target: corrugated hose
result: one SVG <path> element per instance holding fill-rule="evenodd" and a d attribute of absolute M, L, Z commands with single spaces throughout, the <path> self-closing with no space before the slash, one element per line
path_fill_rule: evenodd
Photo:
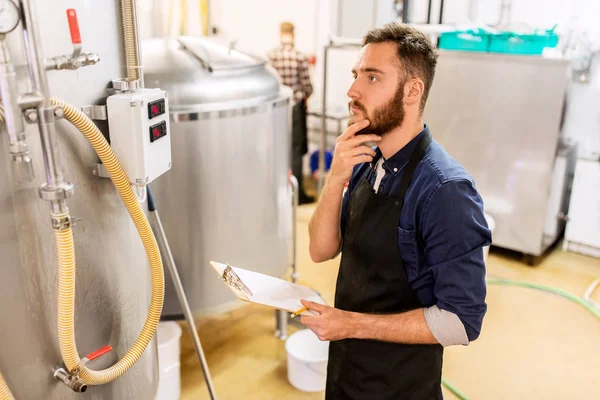
<path fill-rule="evenodd" d="M 137 362 L 154 336 L 162 311 L 164 296 L 164 280 L 162 260 L 156 240 L 146 217 L 117 158 L 102 134 L 93 122 L 82 112 L 60 100 L 52 98 L 52 105 L 61 107 L 64 111 L 64 117 L 76 127 L 89 141 L 105 166 L 139 233 L 147 253 L 150 265 L 152 285 L 150 306 L 147 317 L 140 335 L 128 352 L 113 366 L 97 372 L 84 366 L 79 376 L 89 385 L 101 385 L 112 381 L 123 374 Z M 75 260 L 72 230 L 69 228 L 55 231 L 55 235 L 59 266 L 59 295 L 58 314 L 60 351 L 67 369 L 73 371 L 80 367 L 81 360 L 76 346 L 74 325 L 75 297 Z M 60 214 L 52 217 L 61 218 Z"/>

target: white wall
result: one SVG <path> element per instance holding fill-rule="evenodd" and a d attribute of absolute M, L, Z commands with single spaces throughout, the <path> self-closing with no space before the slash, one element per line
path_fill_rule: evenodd
<path fill-rule="evenodd" d="M 303 52 L 313 54 L 317 51 L 319 26 L 318 20 L 319 0 L 211 0 L 211 14 L 213 25 L 219 28 L 223 36 L 231 40 L 238 40 L 238 47 L 245 50 L 264 55 L 271 49 L 279 45 L 279 26 L 281 22 L 286 21 L 292 22 L 295 26 L 296 40 L 296 47 Z"/>

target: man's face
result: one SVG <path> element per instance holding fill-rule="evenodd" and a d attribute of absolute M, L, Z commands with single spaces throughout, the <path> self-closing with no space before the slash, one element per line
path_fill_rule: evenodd
<path fill-rule="evenodd" d="M 406 79 L 400 72 L 396 43 L 371 43 L 362 48 L 357 62 L 352 71 L 355 78 L 347 94 L 351 99 L 349 103 L 350 125 L 364 119 L 368 119 L 371 124 L 366 128 L 362 130 L 357 134 L 376 134 L 382 136 L 402 124 L 404 117 L 403 97 Z"/>

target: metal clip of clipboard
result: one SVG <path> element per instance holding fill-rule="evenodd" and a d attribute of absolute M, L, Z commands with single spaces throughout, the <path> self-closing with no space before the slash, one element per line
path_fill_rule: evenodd
<path fill-rule="evenodd" d="M 253 295 L 252 291 L 245 285 L 237 275 L 228 263 L 227 266 L 224 270 L 220 280 L 222 280 L 231 286 L 239 290 L 247 296 L 250 297 Z"/>

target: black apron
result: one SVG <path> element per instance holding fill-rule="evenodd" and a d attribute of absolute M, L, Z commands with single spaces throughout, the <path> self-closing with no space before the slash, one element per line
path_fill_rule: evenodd
<path fill-rule="evenodd" d="M 336 286 L 335 307 L 347 311 L 372 314 L 388 314 L 399 313 L 423 307 L 409 284 L 398 246 L 398 225 L 405 195 L 416 167 L 422 158 L 431 141 L 431 135 L 427 131 L 420 139 L 405 168 L 399 189 L 393 196 L 387 196 L 376 193 L 367 180 L 366 173 L 351 198 L 342 249 L 342 258 Z M 413 345 L 390 343 L 371 340 L 346 339 L 330 342 L 326 395 L 326 400 L 351 399 L 377 400 L 398 399 L 432 400 L 441 398 L 441 378 L 443 347 L 439 345 Z"/>

